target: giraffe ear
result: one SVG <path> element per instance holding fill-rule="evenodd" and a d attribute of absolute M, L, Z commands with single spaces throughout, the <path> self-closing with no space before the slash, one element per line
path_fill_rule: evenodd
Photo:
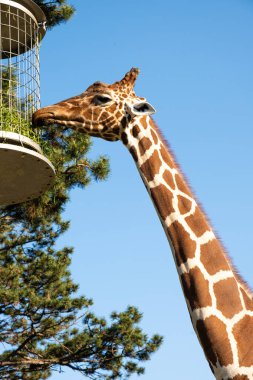
<path fill-rule="evenodd" d="M 145 101 L 143 101 L 127 107 L 128 108 L 128 112 L 133 116 L 148 115 L 154 114 L 156 111 L 153 106 L 149 103 Z"/>

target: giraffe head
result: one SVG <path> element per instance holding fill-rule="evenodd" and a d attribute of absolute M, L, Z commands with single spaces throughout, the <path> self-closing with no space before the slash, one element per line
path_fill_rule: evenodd
<path fill-rule="evenodd" d="M 139 69 L 133 68 L 124 76 L 123 79 L 110 85 L 100 82 L 96 82 L 87 88 L 87 90 L 82 94 L 60 102 L 54 105 L 45 107 L 34 113 L 33 118 L 33 126 L 44 126 L 52 124 L 63 125 L 82 132 L 111 141 L 122 140 L 122 135 L 129 122 L 135 118 L 153 114 L 155 110 L 145 99 L 136 96 L 133 89 L 137 77 L 139 73 Z"/>

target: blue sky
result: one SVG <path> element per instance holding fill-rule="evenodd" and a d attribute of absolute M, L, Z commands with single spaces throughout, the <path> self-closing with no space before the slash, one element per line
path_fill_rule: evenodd
<path fill-rule="evenodd" d="M 100 1 L 71 0 L 78 11 L 71 21 L 46 35 L 41 47 L 41 97 L 43 106 L 51 104 L 82 92 L 92 83 L 97 80 L 111 83 L 119 79 L 134 65 L 142 69 L 136 87 L 137 95 L 145 97 L 158 110 L 155 119 L 172 147 L 179 163 L 241 274 L 253 285 L 252 276 L 253 177 L 252 173 L 253 113 L 252 103 L 253 95 L 253 27 L 253 0 L 247 0 L 144 0 L 123 2 L 114 0 Z M 192 328 L 168 243 L 158 219 L 130 155 L 120 142 L 116 143 L 95 140 L 90 157 L 107 154 L 111 163 L 111 174 L 106 182 L 98 184 L 94 183 L 85 190 L 74 190 L 65 213 L 66 218 L 71 219 L 71 228 L 59 242 L 59 246 L 70 245 L 76 247 L 71 268 L 74 281 L 80 284 L 79 292 L 94 299 L 94 311 L 101 316 L 108 316 L 112 310 L 123 310 L 129 305 L 136 305 L 144 313 L 142 327 L 148 334 L 159 333 L 164 335 L 165 341 L 162 347 L 147 364 L 144 379 L 209 380 L 213 378 Z M 82 379 L 80 375 L 67 371 L 61 374 L 55 373 L 51 379 Z"/>

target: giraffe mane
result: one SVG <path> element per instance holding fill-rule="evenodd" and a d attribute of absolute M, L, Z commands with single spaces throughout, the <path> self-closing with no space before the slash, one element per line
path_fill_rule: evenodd
<path fill-rule="evenodd" d="M 231 268 L 231 269 L 238 280 L 249 295 L 253 298 L 253 290 L 249 285 L 243 278 L 240 273 L 233 261 L 233 260 L 229 254 L 227 249 L 224 244 L 220 236 L 209 217 L 202 204 L 199 200 L 194 190 L 193 190 L 189 180 L 178 163 L 172 148 L 171 147 L 166 138 L 165 138 L 163 133 L 153 118 L 151 118 L 155 129 L 156 129 L 160 136 L 163 143 L 167 148 L 170 152 L 173 159 L 176 167 L 178 171 L 182 174 L 186 181 L 187 185 L 194 196 L 196 201 L 197 202 L 199 207 L 205 216 L 207 220 L 214 232 L 217 238 L 218 239 L 223 250 L 226 255 L 228 261 Z"/>

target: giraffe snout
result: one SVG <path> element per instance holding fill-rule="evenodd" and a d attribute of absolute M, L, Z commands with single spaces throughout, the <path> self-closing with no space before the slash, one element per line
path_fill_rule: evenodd
<path fill-rule="evenodd" d="M 53 123 L 54 117 L 54 112 L 51 111 L 46 109 L 47 108 L 42 108 L 34 113 L 32 117 L 32 126 L 35 127 L 40 127 L 48 125 Z"/>

